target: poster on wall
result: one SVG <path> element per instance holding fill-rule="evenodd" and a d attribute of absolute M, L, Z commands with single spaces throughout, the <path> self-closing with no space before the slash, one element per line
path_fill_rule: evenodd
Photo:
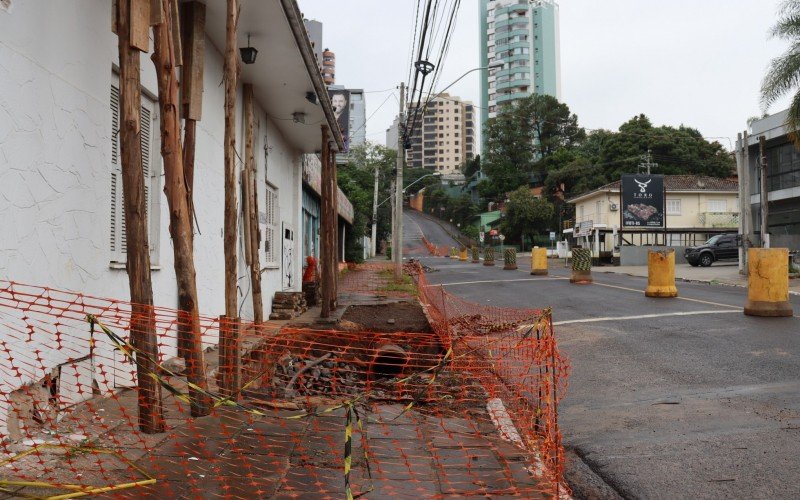
<path fill-rule="evenodd" d="M 350 91 L 342 89 L 329 89 L 329 95 L 335 116 L 344 141 L 344 153 L 349 152 L 349 129 Z"/>
<path fill-rule="evenodd" d="M 665 203 L 664 188 L 664 175 L 634 174 L 623 174 L 621 182 L 622 218 L 622 227 L 629 228 L 664 228 Z"/>

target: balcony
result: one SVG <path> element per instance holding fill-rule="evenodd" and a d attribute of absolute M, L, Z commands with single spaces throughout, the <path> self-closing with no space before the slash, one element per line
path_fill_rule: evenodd
<path fill-rule="evenodd" d="M 726 228 L 737 229 L 739 222 L 739 214 L 732 212 L 702 212 L 698 214 L 698 227 L 705 228 Z"/>

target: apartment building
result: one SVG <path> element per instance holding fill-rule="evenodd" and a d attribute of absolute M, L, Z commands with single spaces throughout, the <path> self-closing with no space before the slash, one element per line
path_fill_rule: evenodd
<path fill-rule="evenodd" d="M 410 119 L 409 126 L 413 126 L 410 133 L 411 147 L 408 153 L 408 166 L 415 168 L 425 168 L 446 174 L 459 170 L 461 165 L 475 155 L 475 106 L 470 102 L 442 92 L 430 100 L 425 107 L 418 110 L 412 106 L 408 111 Z"/>

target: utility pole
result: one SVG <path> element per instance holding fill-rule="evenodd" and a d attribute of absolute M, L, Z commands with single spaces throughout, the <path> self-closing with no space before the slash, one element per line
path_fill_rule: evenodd
<path fill-rule="evenodd" d="M 377 225 L 378 203 L 379 177 L 379 165 L 376 163 L 374 171 L 374 183 L 373 206 L 372 216 L 371 239 L 370 257 L 375 257 L 376 253 L 377 243 L 376 239 L 377 237 Z"/>
<path fill-rule="evenodd" d="M 659 164 L 651 162 L 651 151 L 652 150 L 648 149 L 646 154 L 642 156 L 642 162 L 638 165 L 640 173 L 642 169 L 646 169 L 647 176 L 651 174 L 651 168 L 657 168 Z"/>
<path fill-rule="evenodd" d="M 393 229 L 395 245 L 393 249 L 394 267 L 394 277 L 396 281 L 400 281 L 402 277 L 402 250 L 403 240 L 402 235 L 403 181 L 404 151 L 404 140 L 405 132 L 402 130 L 398 130 L 398 144 L 396 170 L 395 195 L 395 217 Z M 405 85 L 401 81 L 400 88 L 400 118 L 399 122 L 401 125 L 404 121 L 405 91 Z"/>
<path fill-rule="evenodd" d="M 737 176 L 739 183 L 739 234 L 741 241 L 739 248 L 739 270 L 740 274 L 746 274 L 746 244 L 748 232 L 747 229 L 747 220 L 745 216 L 745 207 L 749 202 L 749 192 L 747 178 L 749 173 L 747 164 L 745 161 L 745 152 L 747 148 L 746 137 L 744 141 L 742 133 L 738 133 L 736 145 L 735 156 L 737 167 Z"/>
<path fill-rule="evenodd" d="M 768 192 L 767 177 L 768 171 L 767 160 L 765 154 L 765 135 L 759 136 L 759 156 L 761 177 L 760 188 L 761 228 L 761 248 L 769 248 L 768 217 Z"/>
<path fill-rule="evenodd" d="M 743 212 L 739 216 L 743 218 L 743 233 L 745 236 L 743 240 L 744 270 L 744 274 L 748 273 L 747 249 L 752 245 L 751 235 L 753 234 L 753 225 L 751 196 L 752 190 L 751 185 L 752 179 L 749 166 L 750 165 L 749 156 L 749 135 L 746 130 L 743 135 L 743 178 L 739 181 L 744 183 L 741 190 L 744 194 Z"/>

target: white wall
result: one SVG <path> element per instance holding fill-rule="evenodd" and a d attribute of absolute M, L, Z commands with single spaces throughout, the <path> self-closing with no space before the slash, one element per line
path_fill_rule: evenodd
<path fill-rule="evenodd" d="M 110 30 L 111 2 L 102 0 L 43 2 L 32 0 L 15 0 L 11 11 L 0 10 L 0 235 L 0 279 L 82 292 L 101 297 L 129 300 L 126 270 L 112 267 L 109 247 L 111 139 L 110 85 L 117 60 L 117 38 Z M 224 312 L 224 256 L 222 235 L 224 208 L 223 147 L 224 123 L 222 75 L 223 57 L 207 39 L 202 120 L 198 124 L 194 192 L 196 214 L 199 225 L 194 244 L 200 314 L 215 317 Z M 280 218 L 300 233 L 301 179 L 300 153 L 289 145 L 261 108 L 256 112 L 260 127 L 256 149 L 259 183 L 259 211 L 264 211 L 264 177 L 279 187 Z M 160 187 L 151 193 L 160 200 L 158 266 L 152 273 L 155 305 L 175 309 L 177 302 L 167 204 L 163 194 L 163 173 L 156 141 L 151 162 L 161 175 Z M 240 234 L 238 275 L 243 318 L 252 319 L 249 277 Z M 64 356 L 48 342 L 42 341 L 44 363 L 31 363 L 26 375 L 32 380 L 39 379 L 48 368 L 65 361 Z M 282 288 L 279 268 L 262 273 L 265 314 L 269 315 L 272 294 Z M 142 54 L 142 82 L 145 92 L 157 95 L 155 72 L 149 54 Z M 9 341 L 20 357 L 40 344 L 15 342 L 7 327 L 11 319 L 0 317 L 0 340 Z M 8 393 L 8 384 L 20 384 L 4 359 L 0 359 L 0 395 Z M 237 150 L 243 159 L 242 120 L 242 91 L 240 85 L 237 106 Z M 162 355 L 169 357 L 175 354 L 174 330 L 162 343 Z M 293 267 L 296 291 L 300 291 L 301 257 L 296 258 Z M 269 158 L 263 154 L 265 133 Z M 242 162 L 237 159 L 237 181 Z M 204 339 L 216 344 L 215 335 Z M 263 241 L 260 260 L 264 265 Z M 301 240 L 295 240 L 300 255 Z M 89 344 L 82 339 L 81 351 Z M 157 122 L 152 133 L 158 137 Z M 240 189 L 236 193 L 241 208 Z"/>

